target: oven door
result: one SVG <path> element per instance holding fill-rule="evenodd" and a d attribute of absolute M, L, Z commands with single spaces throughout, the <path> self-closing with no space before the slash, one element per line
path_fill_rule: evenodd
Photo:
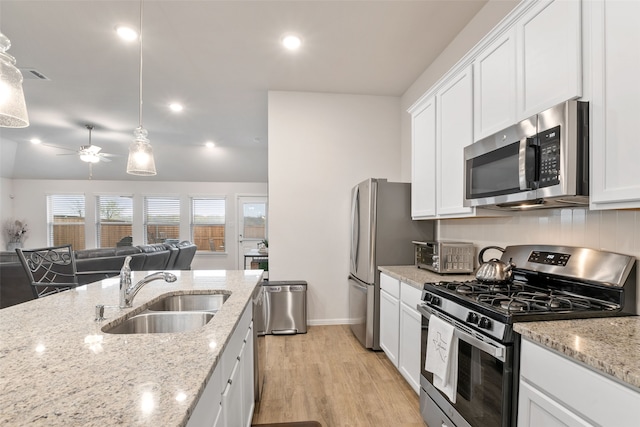
<path fill-rule="evenodd" d="M 495 427 L 507 427 L 515 424 L 515 415 L 512 409 L 517 401 L 516 390 L 514 384 L 513 359 L 513 345 L 504 345 L 487 337 L 480 338 L 469 331 L 463 330 L 464 326 L 443 313 L 423 304 L 417 307 L 422 316 L 421 359 L 421 386 L 420 395 L 422 416 L 427 425 L 458 427 L 476 426 Z M 452 404 L 445 395 L 433 386 L 433 374 L 425 370 L 426 344 L 428 331 L 429 319 L 432 313 L 455 326 L 454 336 L 458 339 L 458 376 L 456 396 L 456 403 Z"/>

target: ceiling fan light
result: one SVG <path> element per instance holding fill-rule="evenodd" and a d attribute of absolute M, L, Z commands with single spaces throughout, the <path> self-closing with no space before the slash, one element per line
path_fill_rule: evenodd
<path fill-rule="evenodd" d="M 97 154 L 93 153 L 84 153 L 80 154 L 80 159 L 85 162 L 90 163 L 97 163 L 100 161 L 100 157 Z"/>
<path fill-rule="evenodd" d="M 149 140 L 146 137 L 148 133 L 146 129 L 139 127 L 134 130 L 134 139 L 130 146 L 127 167 L 127 173 L 132 175 L 145 176 L 152 176 L 157 174 L 153 154 L 152 147 Z"/>
<path fill-rule="evenodd" d="M 6 52 L 11 46 L 10 40 L 0 32 L 0 127 L 15 128 L 23 128 L 29 126 L 29 122 L 22 84 L 23 80 L 22 74 L 15 66 L 15 58 Z"/>

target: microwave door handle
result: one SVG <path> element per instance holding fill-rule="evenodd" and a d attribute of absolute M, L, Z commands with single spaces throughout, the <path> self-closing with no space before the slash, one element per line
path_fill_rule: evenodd
<path fill-rule="evenodd" d="M 538 147 L 534 138 L 526 137 L 520 140 L 519 151 L 519 184 L 520 190 L 531 190 L 535 189 L 536 183 L 536 178 L 535 173 L 538 162 Z"/>

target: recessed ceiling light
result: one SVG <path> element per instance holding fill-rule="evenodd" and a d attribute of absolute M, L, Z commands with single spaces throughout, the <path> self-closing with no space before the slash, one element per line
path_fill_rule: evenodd
<path fill-rule="evenodd" d="M 302 42 L 301 38 L 295 35 L 287 35 L 282 38 L 282 43 L 285 48 L 293 51 L 299 49 L 302 43 Z"/>
<path fill-rule="evenodd" d="M 207 141 L 205 144 L 206 147 L 209 148 L 213 148 L 215 147 L 215 143 L 211 141 Z"/>
<path fill-rule="evenodd" d="M 171 103 L 169 106 L 170 109 L 174 112 L 180 112 L 183 110 L 183 106 L 181 104 L 177 103 Z"/>
<path fill-rule="evenodd" d="M 29 141 L 33 144 L 40 144 L 43 142 L 39 139 L 37 138 L 33 138 Z"/>
<path fill-rule="evenodd" d="M 127 41 L 134 41 L 138 39 L 139 37 L 138 32 L 134 29 L 130 27 L 122 25 L 118 25 L 115 29 L 120 38 Z"/>

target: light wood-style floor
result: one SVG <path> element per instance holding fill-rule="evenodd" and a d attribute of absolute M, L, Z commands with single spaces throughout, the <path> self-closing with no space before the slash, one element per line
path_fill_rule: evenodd
<path fill-rule="evenodd" d="M 364 349 L 352 334 L 348 325 L 333 326 L 311 326 L 306 334 L 266 337 L 267 357 L 262 401 L 254 412 L 253 424 L 301 421 L 318 421 L 325 427 L 425 427 L 419 412 L 419 400 L 417 395 L 383 353 Z"/>

